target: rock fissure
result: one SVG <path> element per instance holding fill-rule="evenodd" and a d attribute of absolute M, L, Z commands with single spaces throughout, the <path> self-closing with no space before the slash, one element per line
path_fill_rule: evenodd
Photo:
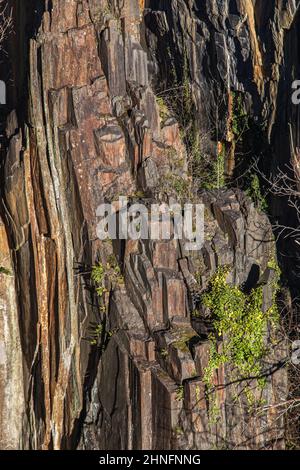
<path fill-rule="evenodd" d="M 239 171 L 237 152 L 243 149 L 243 164 L 248 165 L 244 143 L 235 142 L 229 124 L 233 119 L 232 93 L 241 96 L 243 110 L 261 129 L 269 153 L 274 150 L 274 161 L 284 164 L 290 157 L 286 148 L 281 159 L 276 129 L 281 128 L 287 140 L 290 132 L 279 115 L 286 62 L 291 69 L 296 59 L 287 43 L 296 37 L 296 3 L 276 0 L 272 9 L 260 1 L 194 1 L 122 0 L 57 0 L 37 2 L 9 0 L 14 12 L 15 33 L 4 43 L 9 59 L 8 106 L 1 111 L 0 314 L 0 373 L 3 390 L 0 402 L 0 448 L 37 449 L 280 449 L 285 447 L 285 420 L 276 405 L 287 398 L 287 371 L 282 366 L 287 353 L 284 344 L 272 349 L 267 362 L 278 367 L 267 368 L 265 388 L 259 388 L 255 377 L 247 377 L 257 403 L 268 404 L 260 414 L 250 410 L 242 380 L 235 381 L 231 363 L 220 363 L 212 375 L 214 398 L 208 394 L 204 378 L 211 356 L 212 313 L 203 306 L 202 295 L 209 287 L 211 277 L 220 266 L 230 266 L 229 281 L 247 292 L 262 284 L 264 313 L 270 306 L 275 292 L 269 262 L 276 257 L 276 245 L 270 220 L 235 183 L 222 189 L 223 174 L 210 189 L 198 187 L 192 195 L 205 206 L 205 241 L 200 252 L 186 252 L 183 240 L 124 240 L 102 241 L 97 238 L 97 206 L 106 201 L 118 206 L 118 196 L 128 196 L 129 206 L 138 201 L 148 205 L 174 199 L 181 201 L 190 193 L 191 159 L 207 157 L 215 172 L 214 160 L 222 155 L 232 177 Z M 106 272 L 101 296 L 91 275 L 94 265 L 106 265 L 114 254 L 120 273 L 111 280 Z M 272 215 L 278 214 L 277 202 L 272 200 Z M 217 344 L 219 354 L 225 345 L 221 337 Z M 253 138 L 253 125 L 244 139 Z M 292 122 L 294 111 L 288 110 Z M 187 121 L 191 111 L 193 123 Z M 203 137 L 205 148 L 198 143 Z"/>

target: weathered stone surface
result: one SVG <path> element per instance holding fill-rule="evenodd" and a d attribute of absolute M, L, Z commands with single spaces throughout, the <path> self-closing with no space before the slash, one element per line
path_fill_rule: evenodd
<path fill-rule="evenodd" d="M 245 400 L 237 406 L 235 400 L 237 390 L 229 384 L 230 367 L 220 367 L 214 375 L 220 419 L 212 424 L 203 377 L 208 363 L 210 323 L 200 303 L 201 295 L 218 265 L 230 265 L 232 283 L 254 287 L 259 281 L 264 282 L 264 308 L 268 307 L 272 290 L 272 277 L 268 276 L 267 265 L 276 250 L 269 221 L 239 189 L 203 191 L 195 196 L 205 204 L 205 243 L 200 252 L 190 254 L 178 240 L 101 242 L 96 238 L 97 206 L 121 195 L 149 204 L 161 202 L 159 194 L 166 175 L 186 177 L 190 157 L 177 121 L 172 115 L 163 119 L 154 87 L 160 90 L 167 88 L 173 73 L 190 83 L 195 107 L 195 122 L 199 132 L 210 128 L 214 112 L 221 102 L 230 108 L 230 91 L 243 92 L 252 117 L 266 124 L 269 141 L 276 121 L 276 103 L 284 53 L 285 30 L 293 28 L 295 2 L 277 0 L 271 12 L 262 1 L 156 1 L 56 0 L 45 2 L 9 0 L 15 8 L 15 19 L 19 34 L 11 37 L 7 46 L 12 60 L 8 110 L 17 108 L 8 115 L 5 137 L 1 142 L 0 313 L 0 448 L 67 449 L 199 449 L 226 448 L 280 448 L 284 446 L 283 423 L 274 405 L 286 397 L 286 375 L 280 369 L 268 379 L 263 398 L 270 407 L 260 418 L 248 416 Z M 102 298 L 97 297 L 91 285 L 91 267 L 99 260 L 105 262 L 114 249 L 124 278 L 117 287 Z M 220 132 L 226 135 L 226 145 L 232 141 L 228 127 L 228 111 L 220 109 Z M 224 100 L 214 94 L 215 83 L 226 91 Z M 284 346 L 273 360 L 279 361 L 285 353 Z M 28 88 L 25 83 L 28 59 Z M 182 162 L 179 169 L 171 159 Z M 219 143 L 209 142 L 213 149 Z"/>
<path fill-rule="evenodd" d="M 17 296 L 16 294 L 14 270 L 11 258 L 5 227 L 0 218 L 0 381 L 1 385 L 0 408 L 0 437 L 1 449 L 8 450 L 12 450 L 22 447 L 26 443 L 27 439 L 22 430 L 23 420 L 25 421 L 25 401 L 21 343 L 18 319 Z"/>

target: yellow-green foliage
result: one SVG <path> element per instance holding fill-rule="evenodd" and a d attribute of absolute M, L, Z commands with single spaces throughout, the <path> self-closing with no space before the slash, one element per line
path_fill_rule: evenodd
<path fill-rule="evenodd" d="M 179 437 L 180 436 L 184 434 L 184 433 L 183 429 L 179 426 L 176 426 L 174 430 L 174 434 Z"/>
<path fill-rule="evenodd" d="M 111 255 L 108 260 L 106 264 L 99 263 L 92 268 L 91 279 L 95 283 L 96 287 L 96 291 L 100 298 L 105 293 L 109 289 L 105 286 L 109 284 L 112 288 L 125 283 L 120 269 L 114 256 L 115 255 Z"/>
<path fill-rule="evenodd" d="M 184 397 L 184 387 L 185 386 L 181 385 L 177 388 L 176 393 L 176 400 L 178 401 L 182 401 Z"/>
<path fill-rule="evenodd" d="M 216 185 L 217 189 L 224 187 L 225 183 L 225 165 L 226 151 L 225 146 L 223 143 L 221 149 L 218 153 L 217 158 L 217 160 L 215 166 L 215 173 Z"/>
<path fill-rule="evenodd" d="M 165 121 L 170 115 L 170 113 L 167 105 L 163 97 L 161 96 L 156 96 L 156 100 L 159 110 L 159 114 L 162 121 Z"/>
<path fill-rule="evenodd" d="M 204 185 L 206 189 L 220 189 L 225 186 L 225 167 L 226 151 L 225 146 L 226 145 L 222 144 L 221 148 L 218 152 L 215 161 L 213 161 L 210 177 L 206 182 Z"/>
<path fill-rule="evenodd" d="M 233 133 L 235 137 L 238 141 L 249 128 L 249 118 L 247 114 L 244 110 L 243 104 L 242 95 L 233 92 L 232 95 L 233 105 L 232 128 Z"/>
<path fill-rule="evenodd" d="M 164 348 L 160 350 L 160 355 L 164 358 L 168 356 L 168 350 Z"/>
<path fill-rule="evenodd" d="M 257 174 L 251 174 L 250 177 L 248 188 L 246 190 L 246 194 L 251 198 L 254 203 L 259 209 L 263 211 L 267 211 L 268 207 L 268 204 L 265 198 L 262 193 L 259 178 Z"/>
<path fill-rule="evenodd" d="M 93 266 L 92 271 L 91 278 L 93 282 L 94 282 L 96 286 L 96 290 L 97 294 L 101 297 L 107 290 L 105 286 L 105 271 L 104 266 L 100 263 L 97 265 Z"/>
<path fill-rule="evenodd" d="M 222 189 L 225 185 L 225 171 L 226 151 L 225 144 L 222 144 L 221 148 L 216 155 L 209 155 L 201 150 L 201 144 L 197 144 L 195 140 L 191 138 L 191 145 L 189 148 L 191 157 L 190 170 L 192 178 L 200 181 L 202 187 L 209 190 L 216 189 Z"/>
<path fill-rule="evenodd" d="M 174 196 L 177 200 L 182 202 L 185 201 L 191 201 L 193 194 L 193 189 L 190 180 L 186 178 L 175 173 L 168 173 L 163 176 L 160 181 L 160 191 L 165 194 L 169 196 Z"/>
<path fill-rule="evenodd" d="M 101 323 L 100 323 L 96 325 L 91 333 L 91 339 L 90 341 L 91 345 L 97 345 L 101 336 L 103 329 L 103 327 Z"/>
<path fill-rule="evenodd" d="M 205 371 L 204 380 L 208 387 L 212 388 L 212 379 L 214 371 L 223 364 L 230 363 L 237 372 L 239 379 L 262 375 L 262 360 L 268 352 L 266 347 L 265 338 L 269 321 L 275 323 L 279 320 L 276 304 L 277 281 L 274 285 L 274 293 L 273 304 L 265 313 L 262 309 L 263 303 L 263 291 L 261 286 L 256 288 L 246 295 L 239 287 L 228 284 L 226 280 L 230 270 L 224 267 L 218 269 L 211 279 L 209 291 L 202 296 L 203 305 L 210 309 L 215 333 L 210 335 L 211 346 L 209 364 Z M 222 339 L 222 350 L 218 351 L 218 343 Z M 279 277 L 279 272 L 276 268 L 277 277 Z"/>
<path fill-rule="evenodd" d="M 11 273 L 10 271 L 2 266 L 0 266 L 0 274 L 10 275 Z"/>

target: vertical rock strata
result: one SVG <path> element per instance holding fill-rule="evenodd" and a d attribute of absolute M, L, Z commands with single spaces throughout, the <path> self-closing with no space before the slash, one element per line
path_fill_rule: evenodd
<path fill-rule="evenodd" d="M 186 173 L 187 155 L 178 124 L 171 116 L 163 120 L 155 89 L 168 83 L 167 73 L 172 59 L 179 70 L 186 54 L 200 130 L 209 118 L 206 112 L 216 98 L 211 89 L 213 80 L 223 81 L 225 89 L 243 92 L 254 117 L 267 123 L 266 132 L 271 143 L 284 53 L 285 35 L 295 21 L 296 1 L 169 0 L 54 0 L 37 3 L 25 2 L 28 9 L 25 24 L 16 18 L 19 28 L 8 47 L 26 53 L 21 62 L 22 74 L 18 69 L 19 56 L 10 54 L 12 81 L 5 137 L 1 144 L 0 282 L 0 448 L 67 449 L 236 449 L 255 448 L 279 449 L 284 447 L 284 423 L 273 405 L 286 399 L 286 373 L 282 368 L 269 375 L 261 397 L 265 405 L 263 413 L 252 415 L 244 399 L 236 400 L 239 389 L 230 384 L 230 366 L 220 367 L 214 378 L 217 389 L 218 419 L 213 422 L 203 379 L 209 356 L 208 325 L 204 318 L 191 316 L 196 302 L 219 265 L 232 265 L 231 281 L 239 286 L 251 281 L 253 270 L 257 273 L 254 285 L 264 278 L 264 309 L 269 308 L 273 285 L 268 264 L 276 252 L 270 222 L 239 189 L 202 191 L 198 201 L 205 204 L 205 241 L 201 252 L 186 252 L 182 241 L 138 241 L 100 242 L 97 238 L 97 207 L 105 201 L 113 201 L 121 195 L 147 203 L 160 201 L 162 182 L 167 171 Z M 92 325 L 103 320 L 99 300 L 91 288 L 90 271 L 98 259 L 105 263 L 114 249 L 125 281 L 110 293 L 108 314 L 103 328 L 107 333 L 104 348 L 91 345 L 88 332 Z M 274 352 L 271 363 L 278 363 L 286 353 L 281 349 Z M 28 94 L 24 97 L 20 92 L 28 71 Z M 17 15 L 22 13 L 21 1 L 11 1 Z M 174 158 L 182 163 L 180 169 L 174 167 Z"/>

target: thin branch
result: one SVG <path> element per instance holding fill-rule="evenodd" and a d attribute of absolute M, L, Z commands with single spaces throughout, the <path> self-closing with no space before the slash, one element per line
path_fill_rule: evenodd
<path fill-rule="evenodd" d="M 5 39 L 6 39 L 12 28 L 12 10 L 9 10 L 9 7 L 6 1 L 7 0 L 0 0 L 0 50 L 2 50 L 2 45 Z"/>

